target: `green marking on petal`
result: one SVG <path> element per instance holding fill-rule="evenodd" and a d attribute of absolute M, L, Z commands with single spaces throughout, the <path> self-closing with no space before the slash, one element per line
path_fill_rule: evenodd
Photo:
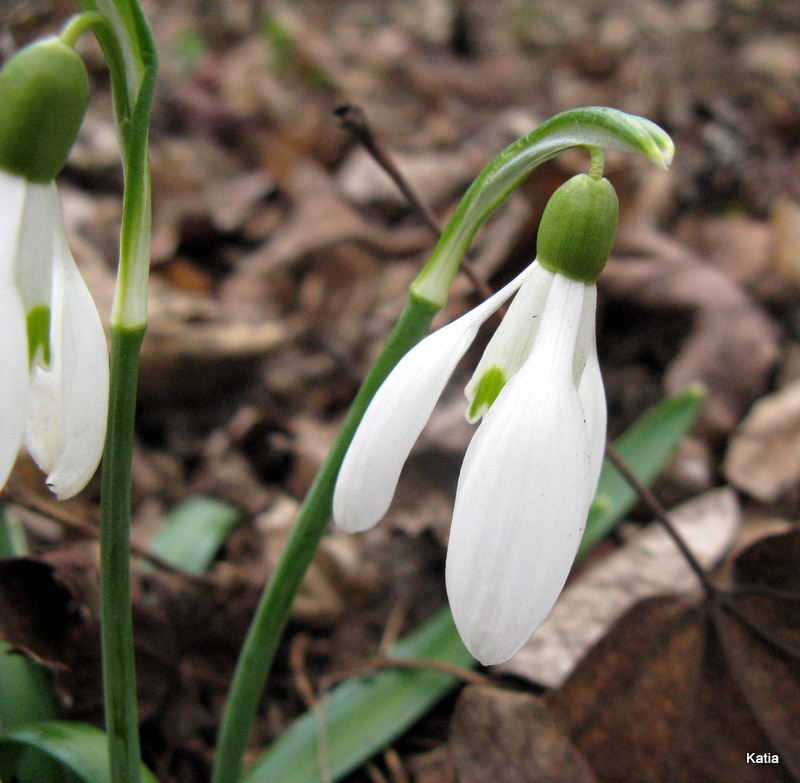
<path fill-rule="evenodd" d="M 467 415 L 468 421 L 475 421 L 491 407 L 507 380 L 503 371 L 498 366 L 491 366 L 482 375 L 475 388 L 474 395 Z"/>
<path fill-rule="evenodd" d="M 50 343 L 50 329 L 51 313 L 50 308 L 44 305 L 38 305 L 30 310 L 27 315 L 27 325 L 29 356 L 29 365 L 32 365 L 40 348 L 42 357 L 45 365 L 49 366 L 51 360 Z"/>

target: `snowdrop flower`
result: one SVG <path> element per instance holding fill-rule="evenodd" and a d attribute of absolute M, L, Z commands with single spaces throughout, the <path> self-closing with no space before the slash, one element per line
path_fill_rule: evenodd
<path fill-rule="evenodd" d="M 547 205 L 540 225 L 536 260 L 521 275 L 481 305 L 424 339 L 399 362 L 375 395 L 362 420 L 339 472 L 333 503 L 334 520 L 347 531 L 362 531 L 374 525 L 388 510 L 403 465 L 454 368 L 468 348 L 482 323 L 506 300 L 517 293 L 466 388 L 469 421 L 482 420 L 466 452 L 458 482 L 446 566 L 447 591 L 455 622 L 468 649 L 484 665 L 507 660 L 521 647 L 550 611 L 570 571 L 597 485 L 605 444 L 606 408 L 595 343 L 596 280 L 609 255 L 616 228 L 618 206 L 615 192 L 607 180 L 579 174 L 560 188 Z"/>
<path fill-rule="evenodd" d="M 75 138 L 88 102 L 88 79 L 81 60 L 72 48 L 57 37 L 39 42 L 17 53 L 0 72 L 0 298 L 0 332 L 3 336 L 3 349 L 0 355 L 0 488 L 6 483 L 23 439 L 34 460 L 48 474 L 47 483 L 59 498 L 71 497 L 83 488 L 98 466 L 105 438 L 109 376 L 107 347 L 99 315 L 69 249 L 54 179 L 62 167 Z"/>

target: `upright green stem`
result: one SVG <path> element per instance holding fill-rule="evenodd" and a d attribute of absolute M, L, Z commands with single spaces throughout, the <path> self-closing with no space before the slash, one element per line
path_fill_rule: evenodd
<path fill-rule="evenodd" d="M 318 474 L 304 501 L 292 534 L 262 596 L 239 658 L 220 731 L 212 783 L 235 783 L 241 775 L 242 761 L 252 722 L 280 639 L 296 593 L 330 520 L 333 491 L 341 463 L 368 404 L 387 375 L 403 355 L 426 334 L 439 306 L 411 296 L 383 351 L 364 382 L 349 412 L 325 464 Z"/>
<path fill-rule="evenodd" d="M 110 71 L 118 136 L 121 144 L 125 179 L 117 285 L 111 317 L 111 371 L 108 426 L 102 471 L 101 526 L 101 630 L 105 708 L 111 783 L 139 783 L 141 774 L 130 587 L 130 485 L 139 353 L 147 322 L 147 285 L 150 257 L 150 175 L 148 153 L 149 123 L 158 59 L 151 28 L 137 0 L 78 0 L 88 21 L 102 16 L 103 23 L 91 24 L 105 55 Z"/>
<path fill-rule="evenodd" d="M 145 327 L 132 330 L 118 327 L 112 329 L 111 376 L 109 403 L 109 421 L 102 470 L 101 531 L 101 632 L 104 690 L 111 779 L 115 783 L 140 783 L 140 756 L 130 588 L 130 485 L 138 358 Z"/>

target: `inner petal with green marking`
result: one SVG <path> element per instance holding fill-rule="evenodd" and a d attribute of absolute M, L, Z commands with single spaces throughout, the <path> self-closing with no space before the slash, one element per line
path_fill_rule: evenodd
<path fill-rule="evenodd" d="M 29 366 L 32 366 L 37 357 L 41 355 L 41 360 L 48 368 L 51 362 L 50 337 L 51 309 L 45 305 L 39 305 L 32 308 L 27 315 L 27 323 Z M 41 348 L 41 354 L 38 353 Z"/>
<path fill-rule="evenodd" d="M 467 418 L 470 422 L 474 422 L 490 408 L 507 381 L 506 374 L 496 365 L 488 368 L 480 378 L 475 388 L 473 398 L 468 413 Z"/>

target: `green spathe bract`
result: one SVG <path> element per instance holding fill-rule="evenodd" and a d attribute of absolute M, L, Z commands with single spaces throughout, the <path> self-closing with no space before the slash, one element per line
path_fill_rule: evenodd
<path fill-rule="evenodd" d="M 585 174 L 579 174 L 566 182 L 554 193 L 544 210 L 537 237 L 537 259 L 542 266 L 551 271 L 560 273 L 588 284 L 593 284 L 599 276 L 610 254 L 616 231 L 618 219 L 618 200 L 612 185 L 605 179 L 595 179 Z"/>
<path fill-rule="evenodd" d="M 89 92 L 88 76 L 82 61 L 75 51 L 59 38 L 54 37 L 30 45 L 13 56 L 0 71 L 0 169 L 33 182 L 44 183 L 52 181 L 63 167 L 74 143 L 88 104 Z"/>

